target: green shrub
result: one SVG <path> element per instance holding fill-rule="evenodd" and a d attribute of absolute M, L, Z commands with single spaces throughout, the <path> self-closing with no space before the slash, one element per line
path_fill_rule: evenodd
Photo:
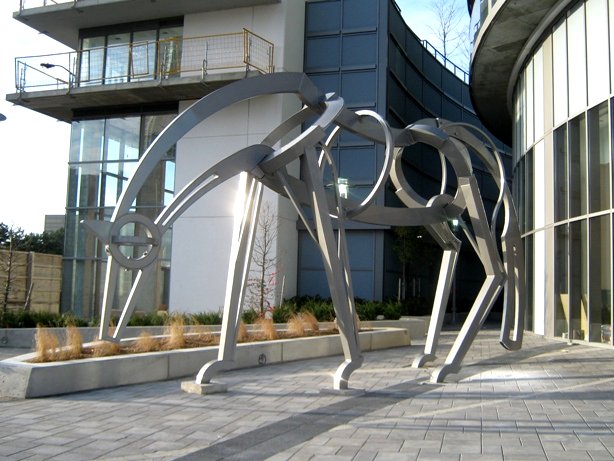
<path fill-rule="evenodd" d="M 396 301 L 390 300 L 383 303 L 383 314 L 386 320 L 398 320 L 401 316 L 401 305 Z"/>
<path fill-rule="evenodd" d="M 254 324 L 259 317 L 259 316 L 258 312 L 254 309 L 248 309 L 244 311 L 243 312 L 241 316 L 241 317 L 244 324 Z"/>
<path fill-rule="evenodd" d="M 136 313 L 130 318 L 128 322 L 128 326 L 163 326 L 168 316 L 163 314 L 162 315 L 157 312 L 148 312 L 146 313 Z"/>
<path fill-rule="evenodd" d="M 329 322 L 334 320 L 336 316 L 333 305 L 332 301 L 329 299 L 323 299 L 319 297 L 314 297 L 312 298 L 306 298 L 299 308 L 300 311 L 309 311 L 316 317 L 319 322 Z"/>
<path fill-rule="evenodd" d="M 281 303 L 282 305 L 273 309 L 272 312 L 272 319 L 274 323 L 287 323 L 291 316 L 295 313 L 291 306 L 291 305 Z"/>
<path fill-rule="evenodd" d="M 223 316 L 221 311 L 216 312 L 204 312 L 193 314 L 191 316 L 191 322 L 195 324 L 204 325 L 218 325 L 222 324 L 222 318 Z"/>

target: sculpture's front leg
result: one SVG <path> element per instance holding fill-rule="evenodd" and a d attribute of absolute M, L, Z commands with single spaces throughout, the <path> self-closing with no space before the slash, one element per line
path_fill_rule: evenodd
<path fill-rule="evenodd" d="M 358 337 L 358 328 L 352 307 L 353 303 L 352 295 L 349 291 L 345 275 L 349 273 L 349 267 L 346 267 L 346 260 L 338 250 L 338 245 L 345 247 L 344 242 L 338 243 L 335 236 L 321 173 L 317 161 L 317 154 L 314 148 L 310 148 L 302 158 L 303 171 L 310 196 L 318 243 L 321 252 L 339 329 L 345 360 L 339 367 L 334 376 L 333 388 L 337 390 L 347 389 L 349 377 L 353 371 L 362 365 L 363 359 L 360 349 Z M 345 238 L 344 232 L 339 232 L 339 239 Z"/>

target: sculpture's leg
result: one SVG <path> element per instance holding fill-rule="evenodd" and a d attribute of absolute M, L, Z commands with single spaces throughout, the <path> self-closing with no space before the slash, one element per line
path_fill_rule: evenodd
<path fill-rule="evenodd" d="M 423 367 L 426 363 L 436 359 L 436 351 L 451 288 L 458 258 L 458 250 L 454 249 L 446 249 L 443 254 L 433 306 L 432 315 L 430 320 L 424 352 L 415 358 L 412 364 L 413 368 L 418 368 Z"/>
<path fill-rule="evenodd" d="M 112 336 L 109 332 L 113 302 L 117 285 L 117 281 L 119 274 L 120 267 L 118 262 L 113 259 L 113 257 L 109 256 L 107 263 L 104 288 L 99 332 L 98 336 L 100 340 L 113 340 Z"/>
<path fill-rule="evenodd" d="M 431 377 L 431 382 L 443 382 L 447 375 L 451 373 L 456 373 L 460 370 L 462 361 L 468 351 L 501 289 L 501 285 L 502 277 L 491 275 L 487 276 L 463 326 L 450 351 L 443 366 L 434 371 Z"/>
<path fill-rule="evenodd" d="M 130 292 L 123 309 L 114 333 L 112 338 L 118 341 L 122 338 L 128 322 L 134 311 L 136 303 L 136 299 L 140 286 L 145 283 L 156 270 L 156 264 L 151 264 L 143 269 L 139 270 L 133 284 Z"/>
<path fill-rule="evenodd" d="M 220 343 L 217 360 L 210 361 L 201 368 L 196 377 L 196 384 L 208 384 L 214 376 L 232 365 L 235 358 L 237 329 L 240 321 L 241 309 L 245 293 L 245 286 L 247 281 L 254 239 L 257 227 L 258 213 L 262 195 L 262 185 L 252 177 L 246 174 L 245 187 L 239 187 L 237 194 L 245 195 L 244 212 L 241 220 L 236 222 L 233 237 L 227 283 Z"/>
<path fill-rule="evenodd" d="M 459 178 L 459 187 L 465 198 L 469 215 L 471 219 L 478 249 L 478 255 L 484 267 L 486 278 L 453 346 L 447 357 L 444 365 L 433 373 L 430 381 L 437 382 L 442 382 L 448 374 L 458 372 L 462 361 L 500 292 L 505 279 L 495 242 L 492 237 L 475 177 L 474 176 Z"/>
<path fill-rule="evenodd" d="M 505 299 L 503 320 L 501 328 L 500 342 L 502 346 L 509 350 L 517 350 L 521 348 L 523 336 L 525 307 L 524 252 L 515 211 L 506 187 L 505 196 L 506 223 L 507 231 L 502 238 L 502 246 L 504 265 L 507 276 L 505 288 Z M 514 330 L 513 337 L 510 337 L 512 326 Z"/>
<path fill-rule="evenodd" d="M 361 366 L 363 360 L 359 344 L 357 323 L 349 300 L 350 296 L 345 278 L 349 271 L 349 267 L 346 267 L 345 259 L 339 252 L 331 219 L 329 215 L 329 209 L 321 173 L 317 163 L 317 154 L 314 148 L 310 148 L 301 158 L 306 182 L 311 197 L 313 217 L 315 224 L 319 247 L 322 253 L 324 266 L 330 289 L 344 354 L 345 360 L 339 367 L 334 376 L 334 390 L 347 389 L 349 377 L 353 371 Z M 340 233 L 339 238 L 344 239 L 346 234 Z M 341 241 L 341 248 L 345 248 L 345 242 Z"/>

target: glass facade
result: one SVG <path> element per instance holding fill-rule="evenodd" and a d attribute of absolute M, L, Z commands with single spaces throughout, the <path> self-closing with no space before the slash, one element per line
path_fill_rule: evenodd
<path fill-rule="evenodd" d="M 528 305 L 534 322 L 526 326 L 537 333 L 584 341 L 611 344 L 612 314 L 612 153 L 614 73 L 610 63 L 614 61 L 614 48 L 609 46 L 614 28 L 614 0 L 588 0 L 575 3 L 553 26 L 529 59 L 517 80 L 514 96 L 514 193 L 518 205 L 527 254 L 528 285 L 532 288 Z"/>
<path fill-rule="evenodd" d="M 100 305 L 106 267 L 106 254 L 103 245 L 79 223 L 85 219 L 110 220 L 120 194 L 135 170 L 140 157 L 155 138 L 175 117 L 177 113 L 118 117 L 76 121 L 72 123 L 66 222 L 62 310 L 89 318 L 96 315 Z M 150 176 L 130 209 L 154 220 L 161 210 L 172 198 L 174 190 L 175 152 L 173 147 Z M 151 311 L 167 305 L 170 262 L 170 243 L 171 231 L 165 235 L 156 277 L 149 280 L 149 289 L 143 290 L 144 295 L 137 302 L 137 310 Z M 116 294 L 116 302 L 118 306 L 125 301 L 132 283 L 133 274 L 127 271 L 122 273 Z"/>
<path fill-rule="evenodd" d="M 113 84 L 151 80 L 162 76 L 166 78 L 179 76 L 183 30 L 182 20 L 170 21 L 162 23 L 138 23 L 119 26 L 112 31 L 106 30 L 86 30 L 81 32 L 81 51 L 79 57 L 77 81 L 79 86 Z M 156 46 L 159 40 L 160 46 Z"/>

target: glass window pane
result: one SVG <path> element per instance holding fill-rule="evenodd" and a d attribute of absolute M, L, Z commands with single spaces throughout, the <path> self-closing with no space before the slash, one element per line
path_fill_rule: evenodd
<path fill-rule="evenodd" d="M 534 151 L 530 150 L 525 156 L 525 191 L 524 191 L 525 231 L 533 230 L 534 226 L 534 221 L 533 223 L 534 214 Z"/>
<path fill-rule="evenodd" d="M 568 337 L 568 331 L 570 310 L 569 309 L 570 304 L 569 295 L 569 282 L 568 278 L 569 274 L 568 266 L 569 248 L 569 229 L 567 225 L 563 225 L 555 227 L 555 234 L 554 251 L 555 271 L 553 279 L 555 284 L 555 299 L 554 301 L 556 306 L 554 332 L 555 336 Z"/>
<path fill-rule="evenodd" d="M 586 108 L 587 102 L 586 50 L 585 22 L 584 13 L 584 2 L 580 2 L 577 6 L 572 9 L 567 21 L 568 31 L 568 59 L 573 65 L 569 66 L 569 107 L 570 115 L 574 115 Z"/>
<path fill-rule="evenodd" d="M 543 180 L 543 176 L 546 168 L 545 161 L 545 156 L 544 141 L 542 140 L 535 145 L 533 163 L 533 190 L 534 216 L 533 228 L 538 229 L 544 227 L 546 218 L 546 181 Z"/>
<path fill-rule="evenodd" d="M 533 61 L 531 61 L 525 70 L 526 80 L 526 104 L 525 108 L 526 120 L 526 140 L 525 149 L 528 149 L 534 142 L 534 88 Z"/>
<path fill-rule="evenodd" d="M 586 117 L 582 114 L 574 119 L 569 123 L 569 138 L 570 174 L 570 217 L 586 214 L 587 210 L 587 163 L 586 140 L 586 125 L 585 121 Z"/>
<path fill-rule="evenodd" d="M 535 53 L 533 69 L 534 69 L 533 75 L 534 81 L 534 109 L 535 113 L 534 118 L 534 135 L 536 142 L 544 136 L 544 59 L 543 48 L 541 48 Z"/>
<path fill-rule="evenodd" d="M 590 286 L 590 341 L 611 343 L 611 298 L 612 280 L 610 267 L 611 243 L 610 224 L 611 220 L 610 216 L 602 216 L 590 220 L 590 276 L 589 280 Z"/>
<path fill-rule="evenodd" d="M 567 126 L 565 123 L 554 132 L 554 147 L 555 181 L 555 192 L 554 196 L 555 202 L 555 221 L 560 221 L 568 218 L 568 200 L 569 194 L 568 171 L 567 133 Z"/>
<path fill-rule="evenodd" d="M 102 206 L 113 207 L 116 205 L 117 201 L 120 191 L 118 188 L 119 184 L 118 177 L 114 175 L 106 174 L 103 177 L 103 184 L 104 190 L 103 194 L 104 198 L 104 202 L 101 204 Z"/>
<path fill-rule="evenodd" d="M 108 37 L 105 70 L 105 82 L 106 84 L 127 82 L 128 78 L 130 39 L 130 33 L 123 33 L 121 34 L 108 35 Z"/>
<path fill-rule="evenodd" d="M 79 76 L 78 80 L 81 87 L 90 84 L 101 84 L 103 75 L 106 36 L 99 37 L 84 38 L 82 41 L 82 51 L 79 55 L 80 62 L 79 71 Z"/>
<path fill-rule="evenodd" d="M 181 61 L 182 41 L 183 27 L 172 27 L 160 29 L 159 39 L 160 43 L 159 67 L 163 77 L 167 78 L 180 77 Z"/>
<path fill-rule="evenodd" d="M 79 196 L 77 206 L 83 208 L 96 207 L 98 206 L 99 190 L 99 174 L 100 176 L 99 164 L 84 164 L 78 167 L 78 175 L 77 188 Z"/>
<path fill-rule="evenodd" d="M 133 34 L 131 51 L 130 70 L 130 77 L 131 81 L 149 80 L 155 78 L 156 49 L 157 30 L 150 30 L 148 31 L 138 31 Z"/>
<path fill-rule="evenodd" d="M 70 153 L 69 162 L 101 161 L 102 156 L 102 152 L 104 128 L 105 120 L 90 120 L 88 121 L 77 121 L 72 123 L 71 130 L 71 136 Z"/>
<path fill-rule="evenodd" d="M 127 117 L 125 118 L 116 118 L 107 120 L 105 135 L 105 160 L 137 160 L 139 156 L 140 117 Z"/>
<path fill-rule="evenodd" d="M 553 37 L 553 86 L 554 93 L 553 97 L 554 105 L 554 120 L 555 126 L 565 122 L 568 116 L 568 91 L 567 87 L 568 82 L 567 73 L 567 44 L 566 21 L 562 21 L 554 30 Z"/>
<path fill-rule="evenodd" d="M 160 115 L 155 115 L 143 116 L 141 139 L 141 152 L 144 153 L 149 146 L 154 140 L 163 130 L 168 125 L 169 125 L 176 116 L 176 114 L 162 114 Z M 168 155 L 170 158 L 174 158 L 175 146 L 169 150 Z"/>
<path fill-rule="evenodd" d="M 588 87 L 588 97 L 589 107 L 604 101 L 608 97 L 610 84 L 608 47 L 604 45 L 604 37 L 608 37 L 608 7 L 607 0 L 591 0 L 586 3 L 587 58 L 587 64 L 588 80 L 590 84 Z"/>
<path fill-rule="evenodd" d="M 612 89 L 614 89 L 614 0 L 608 0 L 609 8 L 609 34 L 610 66 L 610 84 Z"/>
<path fill-rule="evenodd" d="M 590 190 L 590 212 L 605 210 L 610 208 L 610 163 L 608 102 L 605 102 L 588 112 L 589 131 L 589 159 L 590 175 L 588 183 Z"/>
<path fill-rule="evenodd" d="M 570 274 L 570 283 L 571 335 L 571 339 L 588 340 L 588 283 L 587 220 L 570 223 L 571 235 Z"/>

